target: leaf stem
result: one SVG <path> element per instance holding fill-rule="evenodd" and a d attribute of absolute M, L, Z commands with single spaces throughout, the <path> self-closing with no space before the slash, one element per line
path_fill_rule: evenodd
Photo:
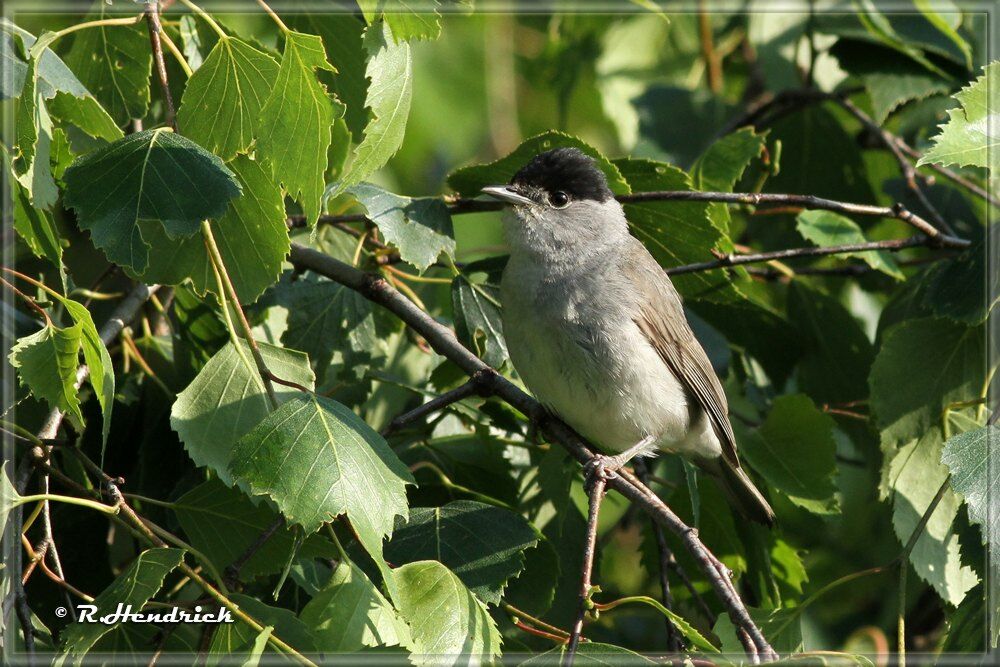
<path fill-rule="evenodd" d="M 286 33 L 292 32 L 280 18 L 268 5 L 264 0 L 257 0 L 257 2 L 285 34 Z"/>
<path fill-rule="evenodd" d="M 14 294 L 23 300 L 31 308 L 41 315 L 47 326 L 53 326 L 53 323 L 46 310 L 41 307 L 33 298 L 22 292 L 15 286 L 5 279 L 0 278 L 0 282 L 1 282 L 12 290 Z"/>
<path fill-rule="evenodd" d="M 217 22 L 206 12 L 200 7 L 189 0 L 180 0 L 186 7 L 208 23 L 213 30 L 223 39 L 228 39 L 228 35 L 224 32 Z"/>
<path fill-rule="evenodd" d="M 190 78 L 193 76 L 193 70 L 183 55 L 166 31 L 163 31 L 159 34 L 162 40 L 172 54 L 187 77 Z"/>
<path fill-rule="evenodd" d="M 123 18 L 109 18 L 101 19 L 75 24 L 62 29 L 50 34 L 43 43 L 43 48 L 49 48 L 54 41 L 60 38 L 77 31 L 94 27 L 113 26 L 125 26 L 134 25 L 143 19 L 144 14 L 141 13 L 133 17 Z"/>
<path fill-rule="evenodd" d="M 440 278 L 416 275 L 401 270 L 389 265 L 384 267 L 395 276 L 403 280 L 417 283 L 438 284 L 445 284 L 449 285 L 453 282 L 451 278 Z"/>
<path fill-rule="evenodd" d="M 243 334 L 249 346 L 268 397 L 272 409 L 277 408 L 278 404 L 273 384 L 271 380 L 272 376 L 268 369 L 255 339 L 248 321 L 239 301 L 235 288 L 228 274 L 209 221 L 205 220 L 202 224 L 202 230 L 206 247 L 216 271 L 224 293 L 220 295 L 224 303 L 227 296 L 238 317 Z"/>
<path fill-rule="evenodd" d="M 54 494 L 34 494 L 36 495 L 21 496 L 15 499 L 14 504 L 20 505 L 38 501 L 51 501 L 80 506 L 95 510 L 105 514 L 114 515 L 118 513 L 119 509 L 117 506 L 111 506 L 91 500 L 69 496 L 65 496 Z"/>
<path fill-rule="evenodd" d="M 332 524 L 328 523 L 326 525 L 327 531 L 342 561 L 348 561 L 350 560 L 346 551 L 336 534 Z"/>

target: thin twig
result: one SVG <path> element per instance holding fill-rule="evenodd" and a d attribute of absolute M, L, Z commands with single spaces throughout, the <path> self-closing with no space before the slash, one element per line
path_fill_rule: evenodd
<path fill-rule="evenodd" d="M 176 130 L 175 108 L 168 82 L 167 72 L 162 48 L 161 37 L 162 28 L 159 17 L 159 0 L 154 0 L 145 5 L 144 11 L 146 19 L 155 68 L 158 76 L 165 104 L 165 120 L 170 127 Z"/>
<path fill-rule="evenodd" d="M 902 151 L 892 134 L 880 126 L 871 118 L 848 99 L 842 96 L 833 96 L 834 101 L 847 111 L 869 131 L 875 134 L 890 152 L 898 164 L 907 187 L 931 216 L 935 222 L 937 227 L 949 234 L 955 235 L 954 230 L 937 209 L 928 199 L 918 178 L 918 172 L 908 158 Z"/>
<path fill-rule="evenodd" d="M 698 16 L 699 34 L 702 56 L 705 66 L 708 86 L 712 93 L 717 94 L 722 91 L 722 74 L 721 63 L 714 46 L 710 15 L 707 10 L 705 0 L 698 0 Z"/>
<path fill-rule="evenodd" d="M 228 585 L 234 586 L 239 582 L 241 570 L 246 564 L 271 538 L 285 523 L 284 516 L 277 516 L 273 522 L 268 526 L 264 530 L 240 555 L 233 563 L 226 567 L 224 575 Z"/>
<path fill-rule="evenodd" d="M 589 489 L 589 503 L 588 520 L 584 545 L 583 559 L 577 616 L 571 630 L 568 644 L 563 663 L 567 667 L 571 667 L 578 647 L 585 618 L 592 604 L 591 600 L 592 586 L 591 580 L 596 549 L 596 543 L 598 523 L 600 508 L 605 492 L 607 482 L 603 475 L 598 474 L 593 477 Z"/>
<path fill-rule="evenodd" d="M 32 620 L 32 613 L 27 598 L 26 594 L 20 582 L 15 582 L 15 608 L 22 631 L 29 666 L 34 663 L 35 646 L 34 637 L 34 630 Z"/>
<path fill-rule="evenodd" d="M 454 403 L 474 395 L 488 396 L 488 382 L 484 380 L 485 373 L 479 372 L 472 376 L 470 380 L 456 388 L 444 393 L 417 407 L 394 418 L 382 431 L 383 437 L 387 437 L 409 424 L 423 419 L 432 414 Z"/>
<path fill-rule="evenodd" d="M 887 251 L 894 252 L 913 247 L 938 247 L 932 237 L 912 237 L 905 239 L 889 240 L 830 246 L 813 246 L 787 249 L 744 255 L 729 254 L 715 260 L 673 267 L 664 270 L 669 275 L 677 275 L 734 266 L 795 258 L 824 256 L 873 251 Z"/>
<path fill-rule="evenodd" d="M 826 210 L 847 215 L 878 217 L 900 220 L 925 235 L 935 239 L 935 247 L 952 247 L 963 248 L 970 245 L 969 241 L 943 233 L 921 217 L 913 213 L 900 203 L 890 207 L 845 202 L 808 195 L 777 193 L 742 193 L 680 190 L 676 191 L 649 191 L 617 196 L 618 201 L 624 204 L 663 201 L 684 201 L 715 202 L 737 205 L 759 206 L 766 203 L 781 206 L 795 206 L 810 210 Z M 497 211 L 503 208 L 503 203 L 471 199 L 458 199 L 448 205 L 452 215 L 489 211 Z M 350 221 L 369 220 L 366 216 L 350 215 L 320 215 L 320 224 L 335 224 Z"/>
<path fill-rule="evenodd" d="M 651 527 L 656 541 L 659 566 L 659 579 L 663 604 L 668 610 L 673 611 L 674 606 L 669 579 L 670 564 L 674 559 L 661 526 L 654 521 L 651 521 Z M 666 642 L 668 650 L 672 652 L 679 652 L 683 648 L 681 640 L 672 621 L 668 617 L 665 621 L 666 629 Z M 633 460 L 633 467 L 636 475 L 646 486 L 650 486 L 648 465 L 643 457 L 638 457 Z"/>
<path fill-rule="evenodd" d="M 345 263 L 310 248 L 292 243 L 290 261 L 300 269 L 309 269 L 354 290 L 393 313 L 428 342 L 431 348 L 457 365 L 468 375 L 493 370 L 458 341 L 454 332 L 418 308 L 379 276 L 365 273 Z M 731 580 L 724 576 L 715 564 L 717 560 L 712 557 L 693 529 L 688 526 L 646 486 L 623 469 L 607 483 L 676 535 L 703 570 L 736 626 L 746 629 L 759 651 L 770 659 L 774 652 L 750 616 Z M 595 457 L 591 447 L 562 421 L 548 415 L 539 403 L 505 378 L 494 372 L 488 375 L 491 392 L 530 418 L 537 427 L 545 432 L 551 441 L 565 448 L 579 463 L 586 463 Z"/>
<path fill-rule="evenodd" d="M 225 293 L 219 295 L 223 309 L 228 308 L 226 302 L 227 298 L 237 315 L 242 331 L 243 336 L 249 347 L 269 400 L 272 409 L 277 408 L 278 403 L 272 380 L 273 376 L 267 366 L 242 307 L 234 285 L 227 271 L 213 232 L 210 224 L 207 220 L 202 222 L 202 229 L 205 245 Z"/>

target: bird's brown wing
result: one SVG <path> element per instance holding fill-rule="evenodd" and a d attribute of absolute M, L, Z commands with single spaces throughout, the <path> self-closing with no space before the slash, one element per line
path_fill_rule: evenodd
<path fill-rule="evenodd" d="M 628 259 L 622 262 L 622 270 L 638 288 L 638 313 L 633 319 L 659 355 L 706 413 L 720 442 L 724 458 L 735 467 L 739 468 L 735 437 L 728 416 L 728 404 L 725 394 L 706 353 L 689 326 L 680 297 L 667 275 L 639 241 L 635 240 L 636 249 L 623 255 Z"/>

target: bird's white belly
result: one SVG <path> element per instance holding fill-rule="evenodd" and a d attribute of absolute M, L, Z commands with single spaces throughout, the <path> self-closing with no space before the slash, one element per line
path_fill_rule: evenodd
<path fill-rule="evenodd" d="M 656 446 L 651 448 L 688 454 L 707 454 L 712 444 L 699 437 L 692 438 L 688 398 L 684 389 L 634 323 L 628 321 L 613 329 L 619 332 L 614 336 L 603 335 L 610 347 L 589 345 L 589 341 L 577 342 L 578 328 L 536 314 L 534 320 L 509 313 L 505 318 L 504 325 L 508 346 L 515 368 L 534 395 L 582 435 L 610 453 L 623 451 L 649 435 L 656 439 Z"/>

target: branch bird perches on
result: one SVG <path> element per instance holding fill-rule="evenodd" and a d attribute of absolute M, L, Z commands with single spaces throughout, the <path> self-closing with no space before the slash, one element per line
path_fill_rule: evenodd
<path fill-rule="evenodd" d="M 552 441 L 563 447 L 582 465 L 596 457 L 590 445 L 562 421 L 548 414 L 537 401 L 487 365 L 459 342 L 452 331 L 419 308 L 380 276 L 367 273 L 313 249 L 293 242 L 289 259 L 297 268 L 311 270 L 360 293 L 364 297 L 386 308 L 426 340 L 430 347 L 457 365 L 470 377 L 476 376 L 480 387 L 503 400 L 527 416 Z M 631 473 L 623 469 L 606 484 L 635 503 L 658 523 L 677 535 L 708 577 L 736 627 L 745 631 L 756 652 L 765 659 L 776 658 L 775 653 L 751 617 L 725 568 L 700 540 L 695 529 L 685 524 L 662 500 Z"/>

